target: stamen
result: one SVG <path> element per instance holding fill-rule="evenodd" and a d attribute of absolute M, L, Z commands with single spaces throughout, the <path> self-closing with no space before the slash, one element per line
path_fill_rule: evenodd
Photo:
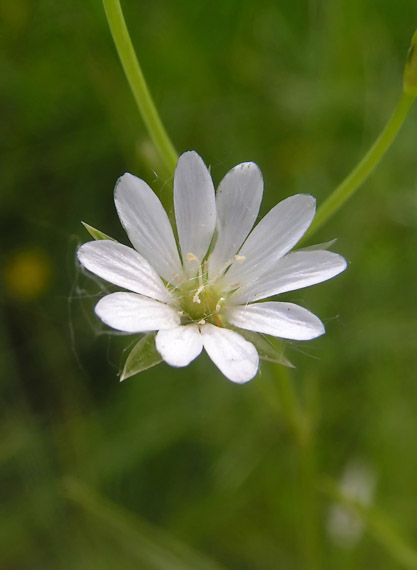
<path fill-rule="evenodd" d="M 194 262 L 198 263 L 198 278 L 199 286 L 192 299 L 193 303 L 201 304 L 200 295 L 200 294 L 204 289 L 203 275 L 202 271 L 202 267 L 196 255 L 190 252 L 186 254 L 186 259 L 190 262 L 194 261 Z"/>
<path fill-rule="evenodd" d="M 187 253 L 186 256 L 187 261 L 192 262 L 190 261 L 194 261 L 197 262 L 200 266 L 200 263 L 198 259 L 195 254 L 191 253 Z"/>
<path fill-rule="evenodd" d="M 194 295 L 192 301 L 193 299 L 193 303 L 196 303 L 201 304 L 201 301 L 199 297 L 200 293 L 203 291 L 204 287 L 205 286 L 201 284 Z"/>
<path fill-rule="evenodd" d="M 236 254 L 233 258 L 233 259 L 227 261 L 220 269 L 217 273 L 215 277 L 212 278 L 209 282 L 209 284 L 213 283 L 223 275 L 235 261 L 239 263 L 246 261 L 246 256 L 244 256 Z"/>

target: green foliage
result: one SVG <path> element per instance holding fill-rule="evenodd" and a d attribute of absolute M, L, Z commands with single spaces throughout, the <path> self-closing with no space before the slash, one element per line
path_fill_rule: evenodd
<path fill-rule="evenodd" d="M 116 240 L 128 243 L 115 212 L 112 193 L 117 178 L 126 170 L 146 179 L 168 205 L 171 187 L 139 116 L 115 52 L 101 3 L 91 0 L 0 1 L 1 210 L 2 264 L 0 338 L 1 403 L 0 428 L 1 494 L 0 567 L 23 570 L 223 568 L 245 570 L 377 569 L 413 568 L 417 522 L 413 500 L 417 493 L 417 371 L 415 285 L 417 277 L 416 107 L 412 111 L 395 144 L 363 188 L 315 237 L 314 243 L 339 238 L 331 248 L 346 256 L 350 267 L 338 279 L 284 296 L 316 312 L 326 324 L 327 334 L 311 343 L 285 343 L 285 353 L 296 367 L 292 370 L 262 362 L 260 375 L 243 387 L 227 382 L 204 355 L 183 370 L 161 364 L 119 384 L 120 356 L 133 339 L 108 332 L 91 310 L 104 288 L 81 274 L 75 260 L 76 247 L 87 238 L 79 219 L 107 229 Z M 400 95 L 404 60 L 417 20 L 417 3 L 367 0 L 316 2 L 217 0 L 209 4 L 190 0 L 142 2 L 123 0 L 125 16 L 148 83 L 168 132 L 179 152 L 195 148 L 210 165 L 216 183 L 234 164 L 253 159 L 261 167 L 265 182 L 264 213 L 279 200 L 297 192 L 312 193 L 321 204 L 358 161 L 385 124 Z M 373 503 L 365 509 L 345 497 L 338 482 L 348 463 L 359 457 L 375 474 L 377 485 Z M 349 547 L 335 541 L 328 529 L 328 508 L 336 501 L 352 511 L 365 525 L 363 534 Z M 36 273 L 31 265 L 18 253 L 35 250 L 42 253 L 43 270 Z M 316 471 L 337 482 L 322 493 L 310 485 Z M 37 294 L 22 296 L 15 279 L 24 280 Z M 307 512 L 317 514 L 316 537 Z"/>

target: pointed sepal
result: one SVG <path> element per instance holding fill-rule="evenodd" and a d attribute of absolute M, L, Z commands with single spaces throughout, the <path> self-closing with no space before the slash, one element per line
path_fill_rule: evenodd
<path fill-rule="evenodd" d="M 158 352 L 155 345 L 155 332 L 144 334 L 130 352 L 128 356 L 119 380 L 122 381 L 130 377 L 148 369 L 162 362 L 162 357 Z"/>
<path fill-rule="evenodd" d="M 99 230 L 84 222 L 81 222 L 85 228 L 89 233 L 95 240 L 108 240 L 117 241 L 103 232 Z"/>

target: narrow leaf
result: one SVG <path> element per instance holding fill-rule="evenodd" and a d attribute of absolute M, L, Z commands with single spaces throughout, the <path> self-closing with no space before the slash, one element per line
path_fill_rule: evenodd
<path fill-rule="evenodd" d="M 63 492 L 68 501 L 82 510 L 88 518 L 90 525 L 95 524 L 95 529 L 101 529 L 104 537 L 109 536 L 118 543 L 123 550 L 122 554 L 129 556 L 137 562 L 137 568 L 151 570 L 225 570 L 218 563 L 187 546 L 167 532 L 152 525 L 134 513 L 111 501 L 80 481 L 69 477 L 63 481 Z"/>

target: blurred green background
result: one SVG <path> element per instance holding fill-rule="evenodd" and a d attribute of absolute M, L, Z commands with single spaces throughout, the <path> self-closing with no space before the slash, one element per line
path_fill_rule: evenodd
<path fill-rule="evenodd" d="M 333 249 L 348 258 L 349 270 L 333 281 L 287 296 L 318 314 L 326 324 L 328 334 L 312 343 L 287 343 L 287 355 L 296 366 L 291 381 L 315 423 L 315 446 L 312 450 L 317 470 L 317 559 L 309 564 L 302 523 L 306 504 L 294 440 L 280 412 L 280 398 L 273 390 L 281 375 L 265 363 L 255 380 L 241 387 L 228 382 L 204 355 L 184 370 L 161 365 L 119 385 L 118 374 L 133 338 L 111 334 L 93 315 L 93 305 L 104 288 L 81 273 L 75 259 L 76 246 L 90 238 L 80 224 L 81 219 L 126 243 L 111 197 L 116 179 L 127 170 L 147 180 L 166 201 L 173 181 L 164 179 L 118 61 L 100 0 L 0 0 L 0 104 L 1 272 L 0 367 L 1 373 L 0 458 L 1 472 L 0 567 L 5 570 L 66 569 L 225 570 L 417 568 L 417 557 L 412 549 L 417 543 L 417 262 L 417 108 L 413 110 L 385 160 L 359 193 L 312 239 L 315 244 L 338 237 Z M 266 182 L 262 214 L 280 200 L 297 192 L 312 193 L 320 204 L 362 156 L 383 127 L 400 95 L 404 59 L 417 22 L 417 4 L 412 0 L 215 0 L 211 1 L 126 0 L 123 5 L 130 31 L 161 116 L 179 152 L 195 148 L 210 166 L 216 184 L 236 163 L 252 160 L 260 165 Z M 337 482 L 344 476 L 368 492 L 371 512 L 363 527 L 336 510 L 320 482 L 323 473 Z"/>

